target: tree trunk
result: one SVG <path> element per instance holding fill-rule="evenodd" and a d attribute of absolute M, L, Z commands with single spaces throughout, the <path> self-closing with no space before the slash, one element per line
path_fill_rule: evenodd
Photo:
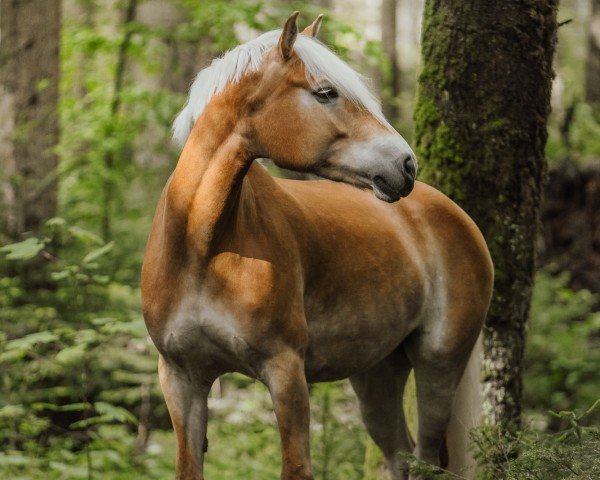
<path fill-rule="evenodd" d="M 587 56 L 586 69 L 585 98 L 587 102 L 600 106 L 600 0 L 592 0 L 592 9 L 589 28 L 589 44 Z"/>
<path fill-rule="evenodd" d="M 55 215 L 57 200 L 57 157 L 53 150 L 58 141 L 59 132 L 56 108 L 58 99 L 59 63 L 60 0 L 3 0 L 0 4 L 0 183 L 0 229 L 10 239 L 16 239 L 24 232 L 37 230 L 46 219 Z"/>
<path fill-rule="evenodd" d="M 520 425 L 522 383 L 522 360 L 535 264 L 535 246 L 539 223 L 541 190 L 546 168 L 544 153 L 552 76 L 552 60 L 556 39 L 556 18 L 557 0 L 517 0 L 510 2 L 487 0 L 460 2 L 449 0 L 426 0 L 422 37 L 422 62 L 415 119 L 415 142 L 422 169 L 421 178 L 446 193 L 469 213 L 483 232 L 493 257 L 496 271 L 495 291 L 484 331 L 484 415 L 493 424 L 506 423 L 516 428 Z"/>
<path fill-rule="evenodd" d="M 396 44 L 397 38 L 397 0 L 382 0 L 381 7 L 381 20 L 382 49 L 387 61 L 390 66 L 383 84 L 387 94 L 386 96 L 388 101 L 384 102 L 384 112 L 389 121 L 393 123 L 398 119 L 399 113 L 398 107 L 400 88 L 400 77 Z"/>

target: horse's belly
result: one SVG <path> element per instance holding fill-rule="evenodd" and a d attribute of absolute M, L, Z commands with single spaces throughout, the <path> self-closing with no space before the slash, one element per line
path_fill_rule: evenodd
<path fill-rule="evenodd" d="M 309 326 L 309 344 L 305 361 L 306 376 L 309 382 L 331 381 L 346 378 L 366 370 L 386 357 L 399 345 L 414 328 L 416 322 L 414 318 L 409 320 L 394 312 L 368 312 L 358 313 L 348 308 L 335 314 L 319 315 L 312 318 L 307 318 Z"/>

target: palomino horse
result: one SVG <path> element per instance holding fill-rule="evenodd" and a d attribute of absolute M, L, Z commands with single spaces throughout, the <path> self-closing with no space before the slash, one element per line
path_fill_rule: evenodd
<path fill-rule="evenodd" d="M 161 196 L 147 246 L 142 273 L 143 310 L 148 330 L 160 354 L 159 377 L 177 437 L 177 479 L 202 479 L 207 425 L 207 396 L 214 380 L 226 372 L 237 371 L 264 382 L 270 391 L 281 435 L 282 479 L 313 479 L 309 448 L 309 382 L 330 381 L 349 377 L 356 392 L 367 429 L 388 460 L 394 480 L 405 478 L 405 467 L 398 451 L 412 451 L 418 458 L 439 466 L 447 461 L 445 438 L 456 390 L 482 326 L 490 298 L 493 278 L 492 265 L 483 237 L 468 216 L 443 194 L 414 180 L 417 168 L 414 155 L 404 139 L 391 128 L 360 76 L 314 38 L 320 23 L 320 17 L 299 36 L 294 12 L 281 31 L 269 32 L 227 53 L 200 73 L 191 90 L 188 102 L 175 123 L 175 137 L 185 145 L 177 165 Z M 418 434 L 415 447 L 406 429 L 402 405 L 403 389 L 411 367 L 415 371 L 418 405 Z M 337 182 L 276 180 L 254 159 L 267 157 L 283 168 L 314 173 Z"/>

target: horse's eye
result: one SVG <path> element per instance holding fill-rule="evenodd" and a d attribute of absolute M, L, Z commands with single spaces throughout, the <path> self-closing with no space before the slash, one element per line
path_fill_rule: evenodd
<path fill-rule="evenodd" d="M 334 99 L 338 97 L 338 93 L 336 89 L 332 87 L 322 87 L 312 92 L 313 96 L 321 103 L 329 103 Z"/>

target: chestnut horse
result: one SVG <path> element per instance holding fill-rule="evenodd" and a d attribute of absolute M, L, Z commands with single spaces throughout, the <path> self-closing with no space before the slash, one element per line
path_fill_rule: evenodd
<path fill-rule="evenodd" d="M 237 371 L 264 382 L 271 395 L 281 437 L 282 479 L 312 479 L 309 443 L 309 383 L 349 378 L 356 392 L 367 430 L 387 458 L 394 479 L 406 478 L 406 466 L 397 452 L 407 451 L 434 465 L 447 464 L 447 444 L 452 458 L 454 441 L 445 439 L 457 388 L 484 321 L 491 294 L 493 271 L 489 254 L 479 229 L 461 209 L 437 190 L 415 181 L 417 166 L 414 154 L 402 137 L 386 122 L 378 104 L 358 74 L 315 39 L 321 16 L 299 36 L 294 12 L 281 31 L 269 32 L 230 51 L 201 72 L 192 87 L 188 102 L 175 123 L 175 136 L 184 146 L 178 164 L 162 192 L 147 245 L 142 274 L 143 311 L 148 331 L 160 354 L 159 378 L 177 437 L 177 479 L 203 479 L 203 462 L 207 444 L 207 397 L 213 381 L 226 372 Z M 412 368 L 415 373 L 418 408 L 418 433 L 415 445 L 407 432 L 402 406 L 403 387 Z M 330 180 L 298 181 L 274 179 L 255 159 L 271 158 L 279 167 L 313 173 Z"/>

